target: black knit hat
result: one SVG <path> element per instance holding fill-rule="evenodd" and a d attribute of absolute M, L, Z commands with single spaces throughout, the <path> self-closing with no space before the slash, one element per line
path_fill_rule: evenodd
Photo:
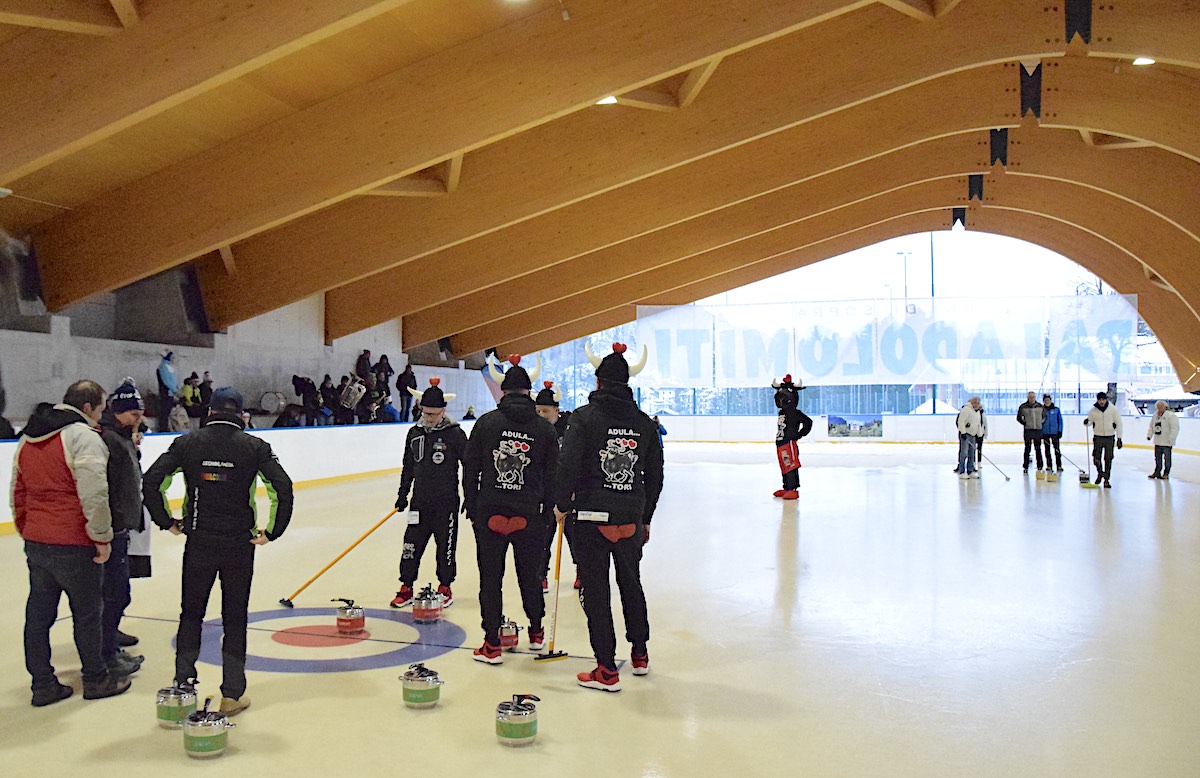
<path fill-rule="evenodd" d="M 538 392 L 535 400 L 535 404 L 541 406 L 552 406 L 557 407 L 559 403 L 555 395 L 556 394 L 553 388 L 553 381 L 545 381 L 543 389 Z"/>
<path fill-rule="evenodd" d="M 501 386 L 501 391 L 531 390 L 532 384 L 529 375 L 526 370 L 519 365 L 520 359 L 520 355 L 510 355 L 509 360 L 511 367 L 505 372 Z"/>
<path fill-rule="evenodd" d="M 615 383 L 627 384 L 630 376 L 629 366 L 624 356 L 627 346 L 621 343 L 613 343 L 613 352 L 603 358 L 596 369 L 595 374 L 598 378 Z"/>
<path fill-rule="evenodd" d="M 110 397 L 110 409 L 114 414 L 118 414 L 134 410 L 146 410 L 133 378 L 125 378 L 123 382 L 113 393 Z"/>

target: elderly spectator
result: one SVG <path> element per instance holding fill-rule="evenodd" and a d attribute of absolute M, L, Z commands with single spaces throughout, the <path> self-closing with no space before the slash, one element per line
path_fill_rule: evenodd
<path fill-rule="evenodd" d="M 1168 480 L 1172 464 L 1172 454 L 1179 432 L 1179 423 L 1176 413 L 1168 407 L 1166 403 L 1160 400 L 1156 404 L 1156 411 L 1150 422 L 1147 434 L 1147 440 L 1153 440 L 1155 448 L 1155 470 L 1147 478 Z"/>

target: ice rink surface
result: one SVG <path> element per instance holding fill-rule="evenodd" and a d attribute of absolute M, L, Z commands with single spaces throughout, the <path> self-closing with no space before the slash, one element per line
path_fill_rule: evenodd
<path fill-rule="evenodd" d="M 1196 776 L 1200 759 L 1196 722 L 1200 707 L 1200 523 L 1197 457 L 1178 455 L 1172 482 L 1148 481 L 1151 453 L 1130 448 L 1118 453 L 1111 490 L 1084 490 L 1070 465 L 1058 484 L 1021 475 L 1017 446 L 984 447 L 1012 481 L 988 465 L 980 480 L 959 481 L 951 445 L 803 444 L 800 501 L 786 504 L 770 496 L 780 482 L 772 445 L 668 443 L 666 486 L 643 564 L 652 631 L 650 676 L 622 673 L 623 691 L 611 695 L 576 687 L 574 674 L 594 666 L 566 559 L 558 642 L 573 658 L 535 665 L 525 646 L 496 667 L 473 662 L 469 651 L 481 642 L 474 544 L 469 525 L 461 527 L 452 625 L 420 630 L 389 610 L 404 526 L 394 518 L 298 598 L 293 612 L 277 604 L 391 509 L 397 479 L 374 478 L 298 490 L 293 526 L 282 539 L 258 552 L 251 608 L 250 657 L 250 710 L 237 718 L 226 755 L 203 767 L 184 756 L 181 735 L 155 726 L 155 691 L 171 681 L 182 540 L 156 533 L 153 578 L 134 582 L 134 598 L 123 628 L 141 637 L 146 662 L 129 693 L 107 701 L 82 701 L 67 608 L 51 636 L 61 680 L 77 687 L 75 697 L 44 709 L 31 708 L 20 637 L 27 584 L 19 537 L 0 536 L 3 636 L 0 671 L 0 776 L 159 776 L 191 768 L 213 775 L 462 775 L 479 774 L 609 776 Z M 280 633 L 333 625 L 332 597 L 351 597 L 382 614 L 368 619 L 369 640 L 323 647 L 280 643 Z M 541 696 L 537 743 L 509 750 L 494 740 L 494 706 L 517 692 Z M 416 650 L 446 681 L 439 707 L 421 712 L 403 708 L 399 676 Z M 201 664 L 201 691 L 216 695 L 220 669 Z M 521 613 L 511 565 L 504 598 L 509 616 Z M 433 581 L 432 551 L 426 551 L 421 582 Z M 383 667 L 331 673 L 339 664 Z M 219 597 L 213 596 L 208 617 L 219 619 Z M 1081 446 L 1066 452 L 1083 466 Z"/>

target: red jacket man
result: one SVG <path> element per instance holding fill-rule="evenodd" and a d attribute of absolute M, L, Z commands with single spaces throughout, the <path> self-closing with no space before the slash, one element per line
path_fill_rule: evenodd
<path fill-rule="evenodd" d="M 24 540 L 30 579 L 24 638 L 27 669 L 32 677 L 33 706 L 41 707 L 69 697 L 74 690 L 58 682 L 51 660 L 49 632 L 56 617 L 62 593 L 69 595 L 75 643 L 81 660 L 85 700 L 113 696 L 130 688 L 128 679 L 111 676 L 101 656 L 101 626 L 103 563 L 108 559 L 113 535 L 107 480 L 108 450 L 96 426 L 104 408 L 105 392 L 93 381 L 78 381 L 69 388 L 62 403 L 48 413 L 30 420 L 15 454 L 11 499 L 16 528 Z"/>

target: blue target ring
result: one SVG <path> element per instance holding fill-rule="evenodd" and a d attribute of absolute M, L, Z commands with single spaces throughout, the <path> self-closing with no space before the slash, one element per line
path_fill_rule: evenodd
<path fill-rule="evenodd" d="M 443 619 L 431 624 L 416 623 L 409 611 L 368 609 L 364 611 L 368 617 L 407 624 L 417 630 L 419 636 L 416 642 L 408 643 L 397 649 L 365 657 L 322 659 L 284 659 L 247 654 L 246 670 L 283 673 L 320 673 L 361 671 L 394 667 L 428 660 L 446 654 L 466 643 L 466 632 L 460 627 Z M 203 623 L 201 649 L 199 661 L 212 665 L 221 665 L 220 637 L 223 631 L 220 619 L 213 619 Z M 248 623 L 298 617 L 332 617 L 331 608 L 298 608 L 249 613 Z"/>

